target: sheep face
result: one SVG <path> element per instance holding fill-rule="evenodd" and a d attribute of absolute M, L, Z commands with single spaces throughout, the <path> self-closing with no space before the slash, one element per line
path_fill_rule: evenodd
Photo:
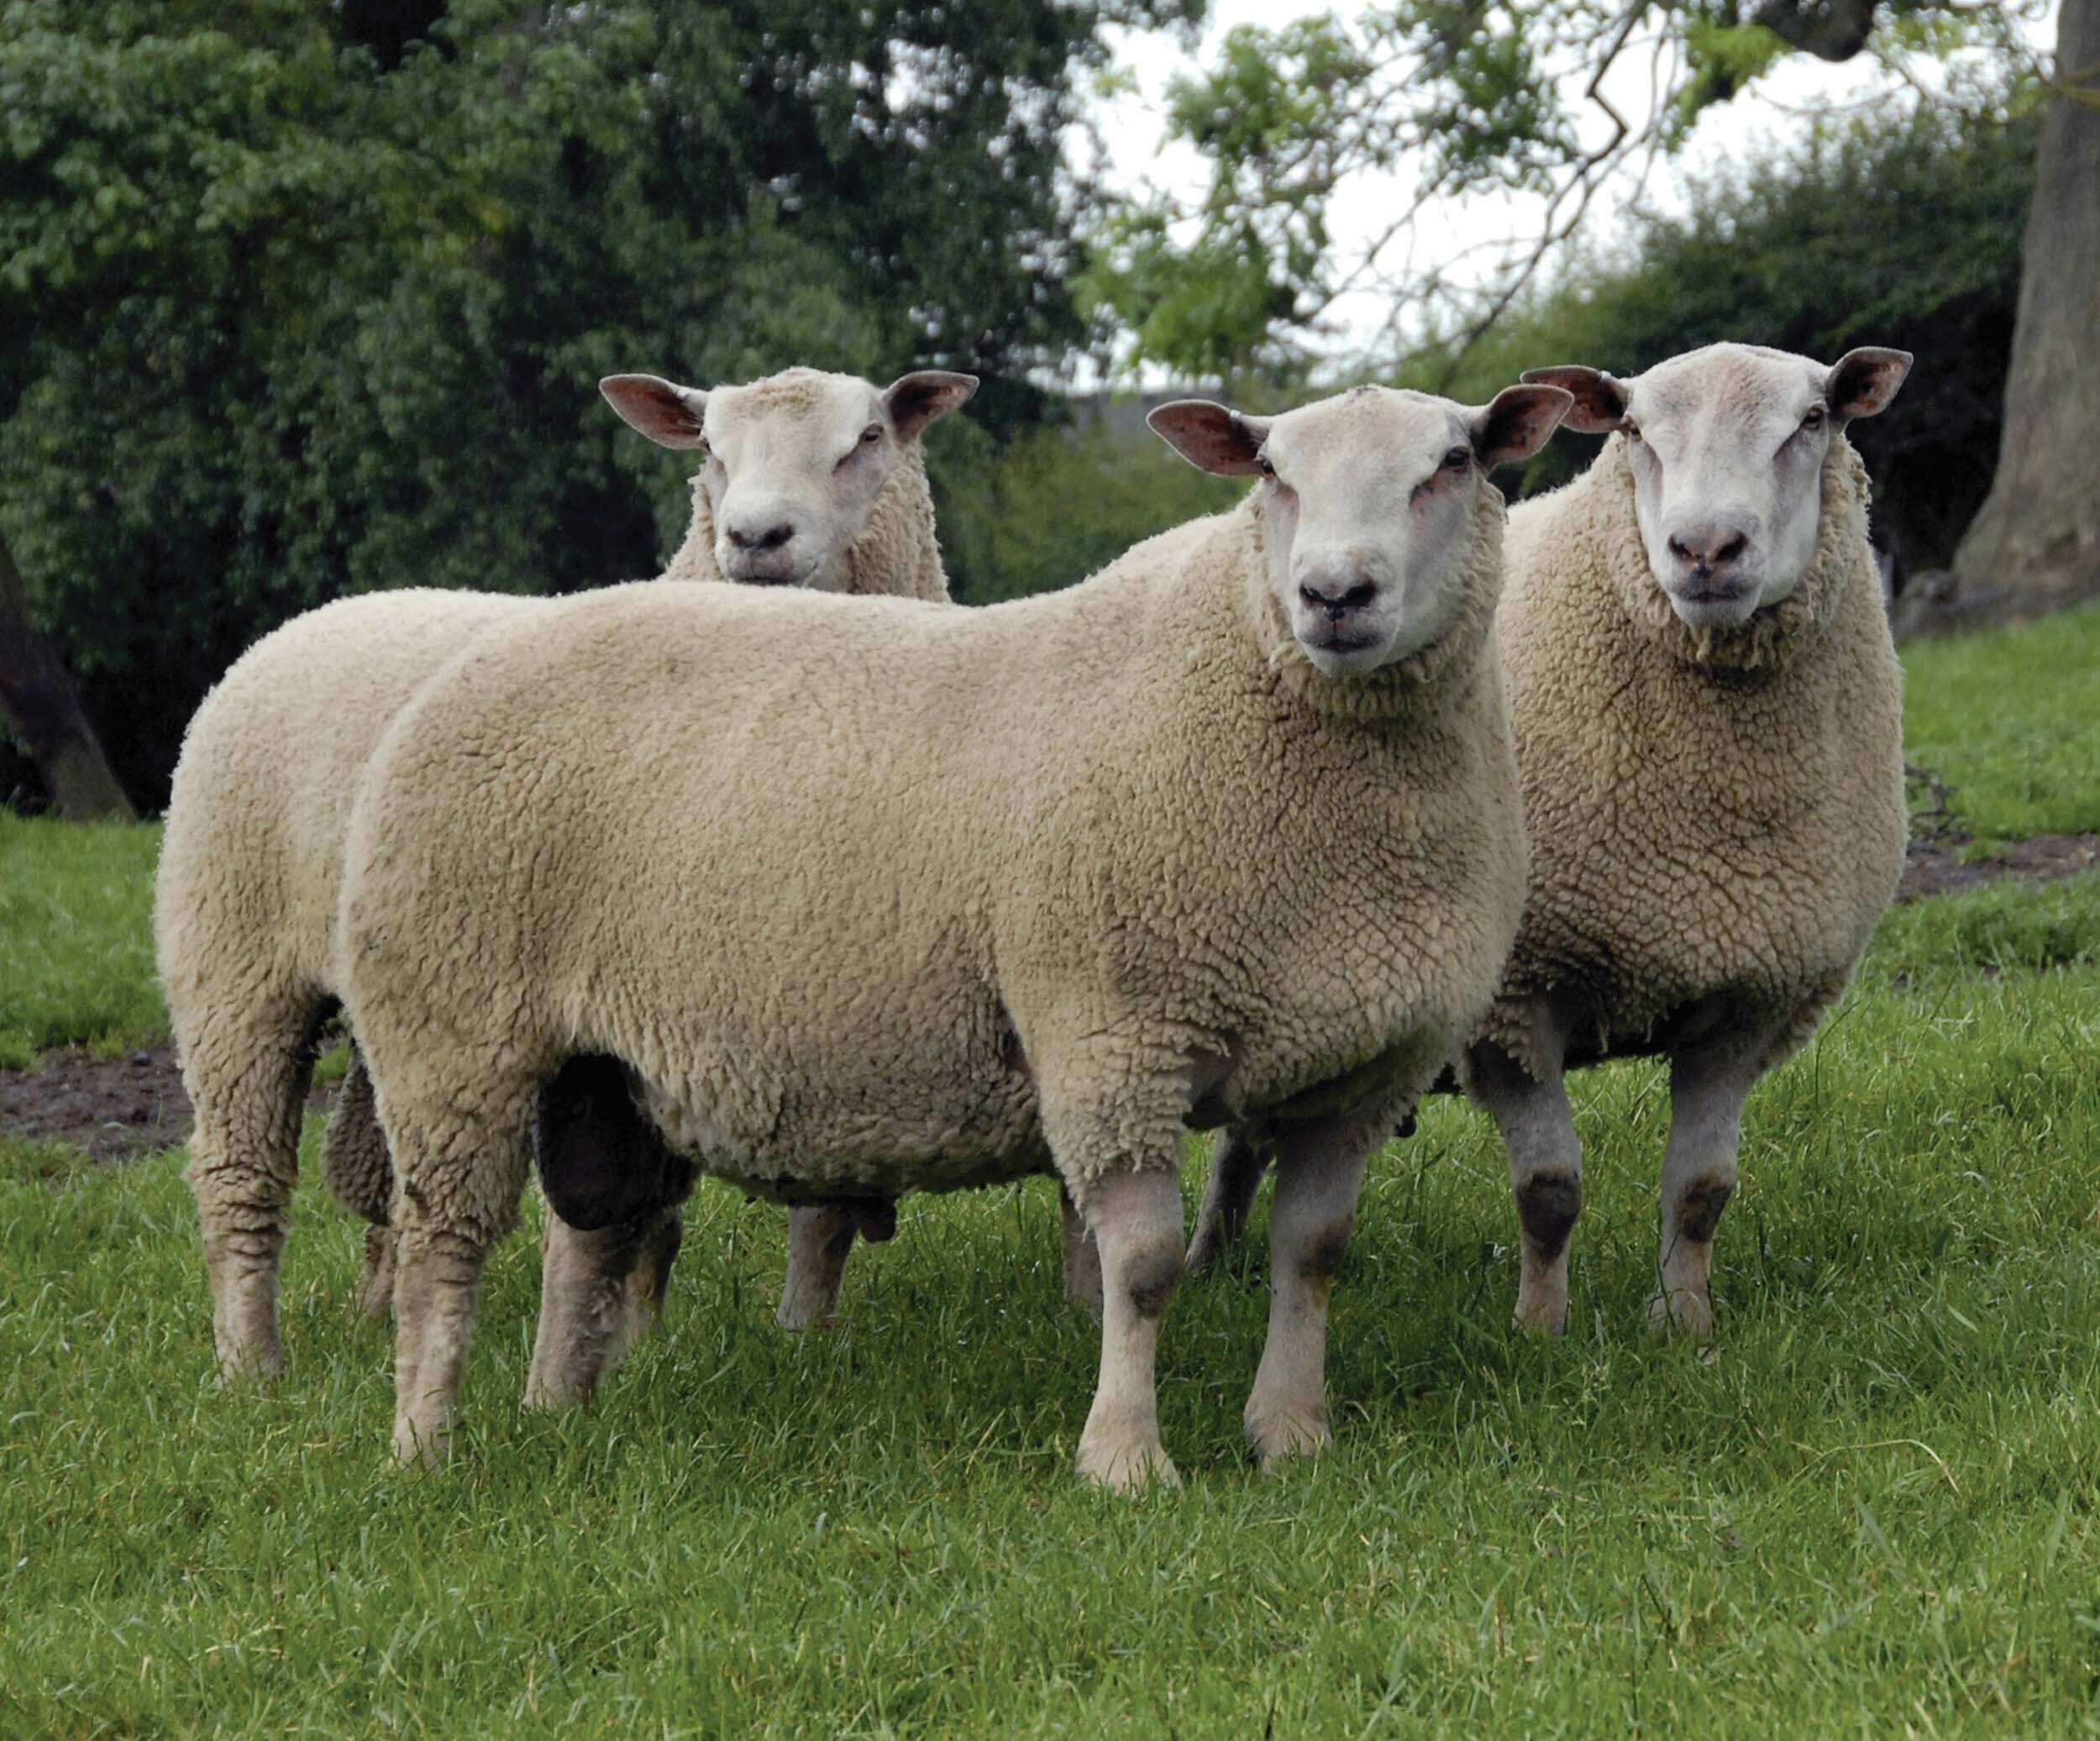
<path fill-rule="evenodd" d="M 1222 475 L 1257 475 L 1268 532 L 1269 584 L 1299 644 L 1316 671 L 1337 679 L 1368 672 L 1419 653 L 1445 634 L 1462 602 L 1475 506 L 1494 465 L 1527 456 L 1544 443 L 1572 401 L 1571 394 L 1551 386 L 1513 386 L 1479 409 L 1420 393 L 1367 386 L 1272 418 L 1245 416 L 1206 401 L 1173 401 L 1151 412 L 1151 427 L 1194 465 Z"/>
<path fill-rule="evenodd" d="M 1562 367 L 1527 371 L 1525 380 L 1562 385 L 1577 396 L 1568 427 L 1587 432 L 1623 431 L 1635 485 L 1636 517 L 1651 570 L 1679 619 L 1696 628 L 1732 627 L 1792 595 L 1814 562 L 1820 532 L 1822 470 L 1834 434 L 1853 418 L 1877 414 L 1892 401 L 1913 362 L 1909 353 L 1877 348 L 1856 349 L 1831 366 L 1791 353 L 1724 343 L 1687 353 L 1625 382 L 1591 369 Z"/>
<path fill-rule="evenodd" d="M 915 371 L 881 390 L 856 377 L 795 368 L 745 385 L 701 391 L 645 375 L 615 375 L 601 381 L 601 390 L 624 420 L 664 446 L 704 451 L 702 478 L 715 522 L 717 566 L 732 581 L 841 590 L 848 584 L 848 551 L 866 528 L 886 482 L 925 427 L 967 401 L 977 386 L 976 377 L 937 370 Z"/>

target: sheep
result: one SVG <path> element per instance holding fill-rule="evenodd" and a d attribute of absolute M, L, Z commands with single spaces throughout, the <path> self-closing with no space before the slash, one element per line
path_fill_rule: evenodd
<path fill-rule="evenodd" d="M 517 1216 L 540 1084 L 575 1054 L 617 1059 L 646 1123 L 686 1163 L 774 1200 L 870 1203 L 1055 1170 L 1093 1232 L 1105 1277 L 1101 1377 L 1078 1449 L 1081 1477 L 1119 1489 L 1177 1479 L 1158 1434 L 1152 1370 L 1158 1327 L 1181 1271 L 1179 1131 L 1236 1117 L 1271 1133 L 1281 1152 L 1278 1285 L 1246 1425 L 1265 1461 L 1326 1445 L 1325 1320 L 1366 1155 L 1486 1011 L 1520 916 L 1525 881 L 1520 800 L 1489 625 L 1499 579 L 1503 504 L 1486 468 L 1541 445 L 1572 400 L 1557 387 L 1522 386 L 1479 409 L 1371 387 L 1265 420 L 1195 401 L 1159 407 L 1151 423 L 1184 456 L 1216 474 L 1260 477 L 1238 509 L 1147 542 L 1073 590 L 974 611 L 737 589 L 614 588 L 493 631 L 397 716 L 360 784 L 336 935 L 337 965 L 399 1172 L 396 1456 L 437 1462 L 446 1454 L 486 1257 Z M 564 1361 L 535 1365 L 543 1403 L 588 1393 L 602 1346 L 579 1335 Z M 660 1157 L 606 1151 L 608 1172 Z"/>
<path fill-rule="evenodd" d="M 796 584 L 843 593 L 947 600 L 948 594 L 917 434 L 974 394 L 975 377 L 921 370 L 891 384 L 885 406 L 872 405 L 875 390 L 855 378 L 795 368 L 741 388 L 716 391 L 712 443 L 727 457 L 711 457 L 691 479 L 692 511 L 686 537 L 659 579 Z M 391 1303 L 391 1163 L 354 1046 L 342 1092 L 323 1139 L 322 1164 L 332 1195 L 368 1222 L 365 1257 L 354 1299 L 366 1315 L 384 1316 Z M 678 450 L 706 447 L 707 394 L 643 374 L 606 377 L 600 389 L 624 421 L 659 444 Z M 652 1224 L 643 1246 L 649 1256 L 633 1271 L 627 1335 L 636 1334 L 659 1314 L 681 1233 L 675 1207 L 633 1203 L 633 1212 Z M 549 1087 L 550 1100 L 575 1100 L 564 1128 L 579 1132 L 593 1085 L 573 1071 Z M 819 1304 L 791 1290 L 784 1293 L 779 1321 L 790 1329 L 819 1320 Z M 578 1228 L 559 1211 L 546 1230 L 549 1244 L 577 1243 Z M 790 1243 L 801 1253 L 816 1225 L 794 1219 Z M 556 1266 L 596 1261 L 581 1253 L 549 1257 Z M 885 417 L 895 438 L 885 449 L 876 434 Z M 732 485 L 725 467 L 732 460 L 741 481 Z M 715 495 L 720 495 L 722 531 L 717 532 Z M 795 543 L 778 542 L 780 531 L 795 532 Z M 855 457 L 850 469 L 838 462 L 842 451 Z"/>
<path fill-rule="evenodd" d="M 205 700 L 192 723 L 175 776 L 157 877 L 157 957 L 197 1121 L 188 1176 L 198 1203 L 214 1305 L 215 1345 L 221 1377 L 276 1376 L 283 1367 L 276 1308 L 277 1277 L 312 1042 L 339 992 L 328 950 L 357 775 L 389 722 L 421 685 L 491 629 L 558 608 L 549 600 L 420 590 L 342 600 L 296 619 L 250 648 Z M 710 450 L 695 491 L 696 525 L 672 567 L 680 577 L 858 591 L 878 590 L 887 574 L 911 596 L 934 596 L 943 587 L 917 435 L 969 396 L 975 379 L 942 371 L 915 372 L 882 391 L 851 378 L 797 369 L 748 385 L 704 392 L 641 375 L 612 376 L 601 388 L 622 417 L 667 446 Z M 367 1310 L 383 1310 L 389 1296 L 391 1167 L 361 1063 L 354 1057 L 325 1146 L 331 1188 L 372 1224 L 358 1299 Z M 654 1279 L 639 1286 L 643 1303 L 657 1294 L 678 1234 L 675 1222 L 652 1229 Z"/>
<path fill-rule="evenodd" d="M 1567 1323 L 1567 1240 L 1582 1205 L 1581 1151 L 1562 1081 L 1566 1070 L 1614 1057 L 1662 1055 L 1669 1060 L 1672 1114 L 1663 1168 L 1656 1322 L 1704 1341 L 1712 1336 L 1711 1241 L 1735 1183 L 1742 1110 L 1754 1081 L 1803 1046 L 1849 979 L 1900 878 L 1908 831 L 1901 754 L 1900 679 L 1867 531 L 1868 479 L 1843 429 L 1891 402 L 1913 361 L 1903 351 L 1858 348 L 1832 365 L 1763 348 L 1719 343 L 1677 357 L 1629 381 L 1572 365 L 1526 372 L 1576 395 L 1567 427 L 1614 436 L 1581 479 L 1512 510 L 1498 637 L 1509 691 L 1531 849 L 1533 883 L 1522 928 L 1493 1014 L 1466 1051 L 1462 1072 L 1504 1136 L 1523 1244 L 1516 1324 L 1557 1335 Z M 1257 1144 L 1230 1137 L 1220 1141 L 1190 1259 L 1205 1262 L 1239 1232 L 1266 1162 Z"/>

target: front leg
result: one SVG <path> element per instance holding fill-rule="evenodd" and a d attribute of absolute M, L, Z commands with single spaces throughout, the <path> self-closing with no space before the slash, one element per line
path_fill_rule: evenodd
<path fill-rule="evenodd" d="M 857 1232 L 855 1219 L 846 1205 L 832 1203 L 795 1206 L 790 1209 L 787 1269 L 775 1320 L 780 1329 L 791 1330 L 837 1324 L 844 1272 Z"/>
<path fill-rule="evenodd" d="M 1324 1384 L 1328 1312 L 1334 1282 L 1349 1245 L 1368 1157 L 1395 1126 L 1394 1109 L 1383 1099 L 1371 1112 L 1278 1129 L 1274 1149 L 1277 1172 L 1270 1213 L 1271 1303 L 1267 1337 L 1254 1386 L 1243 1413 L 1249 1445 L 1266 1468 L 1292 1456 L 1319 1455 L 1333 1443 Z"/>
<path fill-rule="evenodd" d="M 1735 1187 L 1743 1108 L 1769 1047 L 1770 1032 L 1763 1030 L 1725 1035 L 1673 1054 L 1671 1062 L 1672 1121 L 1662 1174 L 1659 1285 L 1650 1314 L 1657 1324 L 1687 1333 L 1703 1344 L 1712 1337 L 1714 1320 L 1709 1287 L 1713 1241 L 1719 1220 Z"/>
<path fill-rule="evenodd" d="M 1473 1046 L 1467 1059 L 1473 1088 L 1494 1116 L 1505 1143 L 1522 1244 L 1522 1267 L 1514 1323 L 1519 1327 L 1557 1335 L 1566 1332 L 1568 1314 L 1567 1244 L 1582 1205 L 1582 1155 L 1561 1067 L 1562 1047 L 1556 1042 L 1541 1062 L 1545 1075 L 1540 1078 L 1493 1042 L 1482 1041 Z"/>
<path fill-rule="evenodd" d="M 1161 1441 L 1157 1417 L 1155 1365 L 1159 1328 L 1184 1267 L 1179 1180 L 1173 1169 L 1157 1167 L 1147 1171 L 1115 1173 L 1074 1188 L 1099 1248 L 1102 1290 L 1102 1340 L 1098 1387 L 1081 1437 L 1076 1466 L 1082 1479 L 1120 1492 L 1138 1492 L 1153 1481 L 1178 1487 L 1179 1477 Z"/>

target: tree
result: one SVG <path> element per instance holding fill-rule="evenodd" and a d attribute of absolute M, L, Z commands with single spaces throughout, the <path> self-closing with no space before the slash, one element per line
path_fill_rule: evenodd
<path fill-rule="evenodd" d="M 701 380 L 741 380 L 796 362 L 880 375 L 927 363 L 974 369 L 995 380 L 972 410 L 1002 435 L 1040 413 L 1030 368 L 1062 355 L 1082 330 L 1068 287 L 1083 203 L 1063 180 L 1061 146 L 1081 71 L 1104 58 L 1106 26 L 1184 23 L 1196 0 L 995 0 L 969 8 L 935 0 L 738 0 L 700 8 L 681 0 L 0 0 L 0 527 L 22 562 L 30 613 L 56 644 L 131 789 L 156 800 L 195 701 L 247 643 L 286 616 L 341 593 L 415 584 L 557 591 L 651 573 L 685 529 L 685 469 L 622 431 L 596 399 L 597 376 L 637 367 Z"/>
<path fill-rule="evenodd" d="M 1749 88 L 1789 54 L 1835 61 L 1872 55 L 1898 87 L 1946 86 L 1935 99 L 2003 123 L 2042 108 L 2019 323 L 2003 420 L 2002 482 L 1955 566 L 1964 591 L 2008 608 L 2035 608 L 2100 586 L 2100 357 L 2090 340 L 2100 304 L 2100 0 L 2062 0 L 2054 66 L 2035 67 L 2022 33 L 2042 8 L 1950 0 L 1399 0 L 1365 10 L 1347 28 L 1331 17 L 1229 34 L 1215 67 L 1173 87 L 1170 127 L 1210 158 L 1210 187 L 1190 209 L 1160 199 L 1104 227 L 1087 287 L 1131 334 L 1129 357 L 1205 375 L 1292 380 L 1315 366 L 1325 320 L 1345 291 L 1383 290 L 1394 312 L 1357 372 L 1414 371 L 1431 354 L 1455 372 L 1579 233 L 1597 197 L 1681 144 L 1703 111 Z M 1494 192 L 1537 196 L 1544 215 L 1534 231 L 1456 260 L 1420 232 L 1420 220 L 1440 199 Z M 1412 176 L 1387 228 L 1352 258 L 1337 258 L 1326 225 L 1335 193 L 1351 176 L 1399 168 Z M 1636 60 L 1654 69 L 1646 113 L 1623 113 L 1614 92 Z M 2008 69 L 2028 76 L 2008 91 Z"/>
<path fill-rule="evenodd" d="M 134 814 L 81 708 L 69 675 L 29 619 L 25 585 L 4 540 L 0 538 L 0 718 L 28 745 L 60 814 L 69 821 L 131 820 Z"/>

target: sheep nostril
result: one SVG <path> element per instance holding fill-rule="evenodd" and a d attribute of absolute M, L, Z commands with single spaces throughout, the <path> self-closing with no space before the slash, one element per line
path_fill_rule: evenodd
<path fill-rule="evenodd" d="M 1677 537 L 1672 536 L 1667 542 L 1667 547 L 1670 553 L 1682 561 L 1689 563 L 1696 560 L 1693 552 Z"/>
<path fill-rule="evenodd" d="M 1368 581 L 1360 583 L 1345 592 L 1339 602 L 1345 610 L 1356 610 L 1368 607 L 1376 597 L 1376 587 Z"/>
<path fill-rule="evenodd" d="M 728 534 L 731 543 L 740 551 L 764 553 L 778 549 L 790 541 L 795 534 L 792 524 L 782 523 L 759 532 L 732 529 Z"/>
<path fill-rule="evenodd" d="M 1746 546 L 1746 538 L 1740 533 L 1730 539 L 1714 553 L 1711 559 L 1716 565 L 1730 562 L 1741 554 Z"/>

